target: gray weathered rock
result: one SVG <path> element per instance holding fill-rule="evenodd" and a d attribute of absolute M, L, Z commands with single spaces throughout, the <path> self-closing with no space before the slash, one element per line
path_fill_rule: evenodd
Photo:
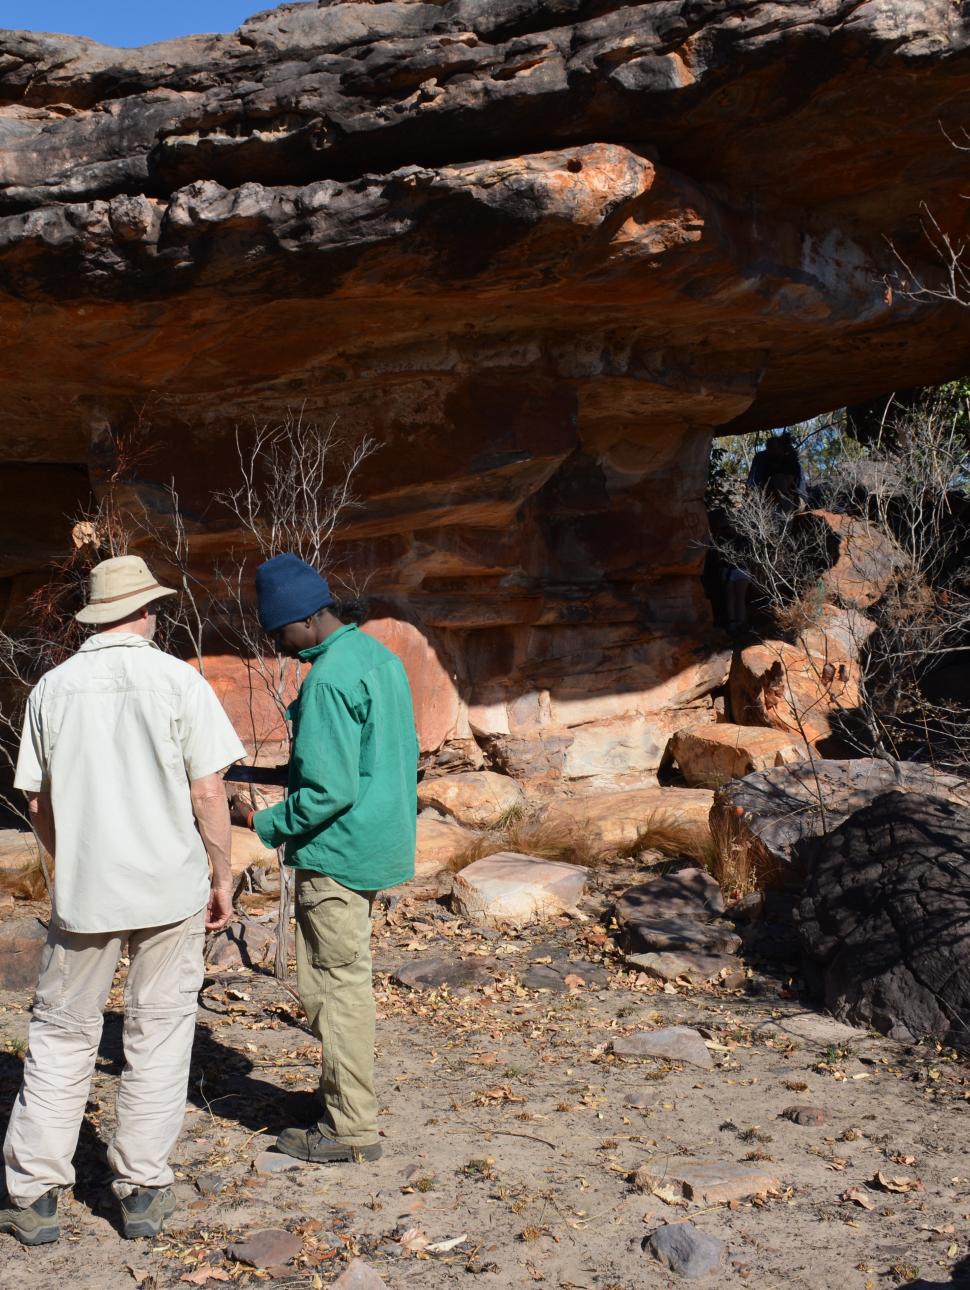
<path fill-rule="evenodd" d="M 632 954 L 625 956 L 624 962 L 651 977 L 665 981 L 684 979 L 695 984 L 710 983 L 729 973 L 733 982 L 735 973 L 743 974 L 743 967 L 736 958 L 726 954 L 710 954 L 683 952 L 650 952 L 639 954 Z"/>
<path fill-rule="evenodd" d="M 612 1050 L 615 1055 L 624 1058 L 648 1058 L 683 1062 L 709 1070 L 714 1065 L 710 1053 L 701 1037 L 696 1030 L 687 1027 L 673 1026 L 654 1031 L 639 1031 L 613 1041 Z"/>
<path fill-rule="evenodd" d="M 421 957 L 404 964 L 395 971 L 391 980 L 410 989 L 432 989 L 447 986 L 450 990 L 474 989 L 493 980 L 493 970 L 480 960 L 458 960 Z"/>
<path fill-rule="evenodd" d="M 879 796 L 806 852 L 809 875 L 795 921 L 810 983 L 824 1003 L 840 1020 L 872 1027 L 903 1041 L 930 1036 L 970 1051 L 970 810 L 938 797 L 892 791 Z"/>
<path fill-rule="evenodd" d="M 704 955 L 734 954 L 741 944 L 741 938 L 732 930 L 726 927 L 698 921 L 689 917 L 657 919 L 631 919 L 621 924 L 620 939 L 622 945 L 630 947 L 631 952 L 628 957 L 635 960 L 638 954 L 654 952 L 693 953 Z"/>
<path fill-rule="evenodd" d="M 666 1224 L 652 1233 L 645 1241 L 645 1248 L 661 1263 L 672 1271 L 688 1278 L 698 1278 L 709 1274 L 721 1266 L 726 1248 L 721 1240 L 696 1228 L 692 1223 Z"/>
<path fill-rule="evenodd" d="M 36 986 L 43 953 L 47 938 L 47 928 L 37 918 L 12 918 L 0 925 L 0 989 L 19 991 L 31 990 Z"/>
<path fill-rule="evenodd" d="M 965 781 L 915 763 L 898 763 L 898 784 L 895 767 L 880 759 L 864 758 L 848 761 L 818 760 L 757 772 L 716 790 L 710 819 L 721 835 L 750 850 L 753 869 L 764 882 L 799 883 L 805 871 L 801 845 L 819 836 L 824 828 L 830 832 L 881 793 L 895 788 L 970 805 L 970 791 Z M 819 808 L 820 794 L 825 813 Z"/>

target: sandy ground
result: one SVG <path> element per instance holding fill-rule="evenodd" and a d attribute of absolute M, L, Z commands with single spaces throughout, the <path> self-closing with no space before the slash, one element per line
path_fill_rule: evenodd
<path fill-rule="evenodd" d="M 726 1243 L 724 1262 L 701 1284 L 791 1288 L 959 1285 L 970 1262 L 970 1069 L 931 1043 L 910 1049 L 846 1028 L 800 1005 L 783 976 L 751 969 L 745 989 L 703 991 L 648 982 L 622 967 L 597 921 L 609 889 L 625 876 L 604 871 L 584 908 L 589 920 L 566 919 L 514 936 L 479 935 L 430 904 L 406 905 L 376 920 L 375 947 L 384 1158 L 372 1165 L 301 1166 L 284 1173 L 259 1172 L 276 1130 L 311 1117 L 317 1051 L 294 1001 L 271 979 L 234 969 L 212 975 L 203 993 L 187 1117 L 175 1158 L 181 1205 L 167 1232 L 156 1242 L 122 1241 L 106 1185 L 103 1142 L 111 1132 L 115 1081 L 120 1065 L 120 990 L 114 992 L 79 1150 L 75 1194 L 62 1199 L 63 1237 L 55 1246 L 30 1251 L 0 1236 L 0 1286 L 86 1290 L 230 1283 L 320 1288 L 334 1280 L 355 1256 L 364 1259 L 390 1287 L 527 1286 L 619 1290 L 684 1284 L 641 1247 L 660 1224 L 688 1220 Z M 666 1180 L 692 1159 L 760 1168 L 778 1181 L 765 1197 L 727 1204 L 674 1203 L 673 1187 L 638 1191 L 630 1174 L 647 1163 Z M 701 1027 L 714 1063 L 710 1071 L 677 1063 L 618 1060 L 609 1047 L 620 1034 L 674 1024 Z M 390 972 L 418 955 L 477 959 L 489 968 L 488 981 L 464 991 L 408 991 L 389 982 Z M 302 1253 L 283 1269 L 256 1272 L 225 1257 L 228 1244 L 263 1228 L 285 1228 L 303 1235 Z M 0 1091 L 5 1115 L 16 1090 L 28 1022 L 28 997 L 0 994 Z M 519 980 L 532 958 L 562 960 L 564 955 L 581 964 L 606 963 L 591 988 L 573 978 L 560 993 L 526 989 Z M 781 1116 L 794 1103 L 822 1109 L 825 1123 L 801 1126 Z"/>

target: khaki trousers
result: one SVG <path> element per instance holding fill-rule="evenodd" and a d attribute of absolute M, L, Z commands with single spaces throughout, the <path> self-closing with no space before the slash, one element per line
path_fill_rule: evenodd
<path fill-rule="evenodd" d="M 322 1048 L 320 1090 L 323 1107 L 320 1125 L 334 1139 L 349 1146 L 368 1146 L 378 1142 L 377 1107 L 374 1082 L 375 1003 L 373 993 L 370 942 L 373 892 L 354 892 L 326 876 L 298 869 L 296 883 L 296 942 L 298 991 L 312 1031 L 320 1039 Z"/>
<path fill-rule="evenodd" d="M 127 940 L 130 964 L 125 993 L 123 1038 L 125 1061 L 117 1098 L 117 1128 L 107 1153 L 117 1195 L 125 1196 L 136 1186 L 161 1187 L 175 1180 L 167 1161 L 182 1127 L 199 989 L 203 979 L 204 910 L 182 922 L 168 926 L 102 934 L 71 933 L 51 927 L 43 959 L 31 1023 L 23 1083 L 12 1112 L 4 1146 L 7 1189 L 13 1204 L 26 1207 L 52 1187 L 74 1185 L 73 1161 L 102 1031 L 103 1011 L 122 949 Z"/>

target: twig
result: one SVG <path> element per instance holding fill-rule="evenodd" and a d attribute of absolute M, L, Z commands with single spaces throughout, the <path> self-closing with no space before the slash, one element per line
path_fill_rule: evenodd
<path fill-rule="evenodd" d="M 486 1137 L 492 1135 L 511 1136 L 537 1142 L 554 1150 L 558 1150 L 556 1144 L 546 1139 L 528 1133 L 490 1128 L 486 1128 L 461 1119 L 458 1123 L 467 1125 Z M 453 1135 L 455 1131 L 451 1131 Z"/>

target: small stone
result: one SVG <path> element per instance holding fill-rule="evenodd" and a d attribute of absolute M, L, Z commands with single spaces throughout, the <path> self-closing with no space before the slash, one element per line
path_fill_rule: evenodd
<path fill-rule="evenodd" d="M 332 1290 L 387 1290 L 387 1283 L 366 1263 L 359 1258 L 353 1260 L 332 1285 Z"/>
<path fill-rule="evenodd" d="M 270 1150 L 264 1150 L 257 1155 L 253 1162 L 253 1167 L 256 1173 L 267 1175 L 277 1174 L 301 1168 L 304 1163 L 281 1152 Z"/>
<path fill-rule="evenodd" d="M 650 1094 L 643 1092 L 627 1094 L 624 1100 L 624 1105 L 633 1109 L 643 1111 L 649 1111 L 656 1103 L 656 1098 Z"/>
<path fill-rule="evenodd" d="M 286 1265 L 299 1254 L 303 1246 L 303 1239 L 299 1235 L 280 1229 L 265 1229 L 254 1233 L 244 1239 L 230 1244 L 228 1252 L 230 1258 L 258 1269 L 262 1269 Z"/>
<path fill-rule="evenodd" d="M 731 929 L 701 921 L 692 916 L 679 916 L 629 922 L 621 928 L 620 942 L 633 954 L 648 952 L 685 952 L 705 955 L 734 954 L 741 945 L 741 938 Z"/>
<path fill-rule="evenodd" d="M 806 1126 L 820 1126 L 826 1124 L 827 1116 L 823 1109 L 805 1104 L 788 1106 L 782 1113 L 783 1117 L 799 1125 Z"/>
<path fill-rule="evenodd" d="M 657 1185 L 675 1189 L 688 1200 L 701 1205 L 714 1205 L 740 1201 L 763 1195 L 778 1186 L 778 1179 L 761 1171 L 731 1162 L 692 1160 L 681 1163 L 664 1162 L 657 1165 L 644 1165 L 637 1169 L 633 1176 L 634 1183 L 640 1190 L 649 1191 Z"/>
<path fill-rule="evenodd" d="M 393 982 L 410 989 L 432 989 L 446 986 L 451 990 L 477 987 L 492 982 L 493 976 L 489 968 L 480 961 L 466 961 L 437 958 L 418 958 L 399 967 L 392 976 Z"/>
<path fill-rule="evenodd" d="M 205 1173 L 196 1177 L 195 1186 L 200 1195 L 205 1196 L 218 1195 L 225 1189 L 226 1181 L 222 1175 L 215 1173 Z"/>
<path fill-rule="evenodd" d="M 690 1223 L 666 1224 L 659 1228 L 645 1241 L 644 1246 L 661 1264 L 677 1274 L 690 1278 L 699 1278 L 717 1269 L 722 1263 L 725 1251 L 724 1243 L 717 1238 L 696 1228 Z"/>
<path fill-rule="evenodd" d="M 698 1032 L 691 1028 L 675 1026 L 653 1031 L 640 1031 L 613 1041 L 612 1050 L 615 1055 L 628 1058 L 640 1057 L 683 1062 L 709 1070 L 714 1065 L 710 1053 Z"/>

